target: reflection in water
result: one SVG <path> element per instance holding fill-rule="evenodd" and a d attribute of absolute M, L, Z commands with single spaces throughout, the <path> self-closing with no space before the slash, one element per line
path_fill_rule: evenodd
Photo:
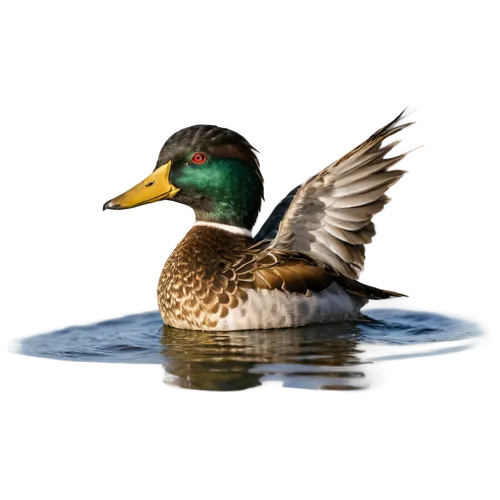
<path fill-rule="evenodd" d="M 231 332 L 200 332 L 179 330 L 164 326 L 157 312 L 139 314 L 86 326 L 75 327 L 23 339 L 19 344 L 11 346 L 11 350 L 27 355 L 63 360 L 107 362 L 162 364 L 166 373 L 164 381 L 185 388 L 211 390 L 239 390 L 261 385 L 265 381 L 280 381 L 287 387 L 318 389 L 359 389 L 369 387 L 365 370 L 367 363 L 410 357 L 449 353 L 470 347 L 480 332 L 474 324 L 431 313 L 399 310 L 381 309 L 368 311 L 371 318 L 361 322 L 311 326 L 293 329 Z"/>
<path fill-rule="evenodd" d="M 164 326 L 161 338 L 166 360 L 163 366 L 167 374 L 166 381 L 185 388 L 216 390 L 233 390 L 244 389 L 261 385 L 263 381 L 276 380 L 283 381 L 285 386 L 321 389 L 356 389 L 365 387 L 364 374 L 361 369 L 362 362 L 358 355 L 362 353 L 358 348 L 359 327 L 351 324 L 337 324 L 278 330 L 260 331 L 220 332 L 213 333 L 205 332 L 182 331 Z"/>

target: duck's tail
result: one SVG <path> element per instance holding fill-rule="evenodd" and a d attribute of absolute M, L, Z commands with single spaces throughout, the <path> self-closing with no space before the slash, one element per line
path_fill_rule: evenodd
<path fill-rule="evenodd" d="M 348 293 L 359 308 L 363 307 L 369 300 L 380 300 L 401 297 L 407 297 L 407 295 L 397 292 L 386 290 L 363 284 L 361 282 L 347 278 L 344 278 L 340 280 L 336 279 L 336 280 Z"/>

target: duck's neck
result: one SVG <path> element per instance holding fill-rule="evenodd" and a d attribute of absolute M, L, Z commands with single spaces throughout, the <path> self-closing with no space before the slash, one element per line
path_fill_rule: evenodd
<path fill-rule="evenodd" d="M 236 196 L 234 192 L 230 194 L 226 193 L 219 193 L 211 199 L 203 199 L 199 202 L 190 204 L 195 211 L 196 221 L 203 222 L 220 224 L 224 226 L 244 228 L 247 230 L 251 230 L 255 223 L 260 208 L 261 200 L 250 190 L 240 190 Z"/>

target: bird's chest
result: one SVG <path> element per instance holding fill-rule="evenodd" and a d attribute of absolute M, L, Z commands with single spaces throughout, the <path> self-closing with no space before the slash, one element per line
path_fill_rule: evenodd
<path fill-rule="evenodd" d="M 220 319 L 226 316 L 229 308 L 235 306 L 234 300 L 229 296 L 234 287 L 224 270 L 232 260 L 236 258 L 228 249 L 235 242 L 226 242 L 203 231 L 198 230 L 186 237 L 173 252 L 165 264 L 158 283 L 158 303 L 160 312 L 165 323 L 176 328 L 187 329 L 215 329 Z"/>
<path fill-rule="evenodd" d="M 215 327 L 210 320 L 207 306 L 217 272 L 216 262 L 199 252 L 187 252 L 182 249 L 174 252 L 167 261 L 162 271 L 158 285 L 158 303 L 160 312 L 165 323 L 177 328 L 190 329 L 202 329 L 204 325 Z"/>

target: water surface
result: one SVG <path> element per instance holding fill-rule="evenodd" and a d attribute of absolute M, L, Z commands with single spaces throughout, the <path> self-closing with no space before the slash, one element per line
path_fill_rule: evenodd
<path fill-rule="evenodd" d="M 370 386 L 365 367 L 378 361 L 450 353 L 469 348 L 480 332 L 477 326 L 468 322 L 431 313 L 390 309 L 368 310 L 369 319 L 361 322 L 310 326 L 291 329 L 226 332 L 201 332 L 180 330 L 164 326 L 158 312 L 151 312 L 133 315 L 89 325 L 72 327 L 23 339 L 13 346 L 14 351 L 27 355 L 62 360 L 119 363 L 138 363 L 161 364 L 165 372 L 164 382 L 185 388 L 211 390 L 238 390 L 254 387 L 271 380 L 278 381 L 286 387 L 317 389 L 361 389 Z"/>

